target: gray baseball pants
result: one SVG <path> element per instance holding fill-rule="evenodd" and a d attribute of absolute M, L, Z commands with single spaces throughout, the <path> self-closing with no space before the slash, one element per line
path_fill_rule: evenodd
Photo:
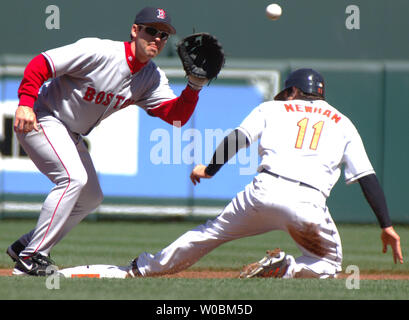
<path fill-rule="evenodd" d="M 53 247 L 75 226 L 92 211 L 98 207 L 103 200 L 103 196 L 92 160 L 84 142 L 80 135 L 70 132 L 62 122 L 50 115 L 45 114 L 36 116 L 41 130 L 17 134 L 18 139 L 23 148 L 39 170 L 51 180 L 55 185 L 46 198 L 43 204 L 36 227 L 18 240 L 26 247 L 20 254 L 21 257 L 30 256 L 38 252 L 44 255 L 48 255 Z"/>

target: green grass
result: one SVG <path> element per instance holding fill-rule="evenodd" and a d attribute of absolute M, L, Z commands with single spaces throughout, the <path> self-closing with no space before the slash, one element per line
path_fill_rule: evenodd
<path fill-rule="evenodd" d="M 35 300 L 109 300 L 113 299 L 118 300 L 335 300 L 351 299 L 374 300 L 409 300 L 408 282 L 392 280 L 361 280 L 359 289 L 348 289 L 345 284 L 345 280 L 335 279 L 327 280 L 305 279 L 293 279 L 289 280 L 279 279 L 174 279 L 161 278 L 115 279 L 60 279 L 59 288 L 54 290 L 47 289 L 44 278 L 13 278 L 9 277 L 0 280 L 1 284 L 1 299 L 22 300 L 26 299 Z"/>
<path fill-rule="evenodd" d="M 346 279 L 319 280 L 313 279 L 293 279 L 289 280 L 275 279 L 170 279 L 159 278 L 115 279 L 60 279 L 59 290 L 47 290 L 45 278 L 19 277 L 0 277 L 0 299 L 77 300 L 203 300 L 285 300 L 289 299 L 302 300 L 345 300 L 357 299 L 368 300 L 375 299 L 390 300 L 409 299 L 409 281 L 393 280 L 361 280 L 359 290 L 346 289 Z M 104 264 L 127 265 L 135 256 L 144 251 L 154 253 L 173 241 L 181 234 L 197 225 L 199 222 L 145 222 L 125 221 L 117 222 L 109 221 L 91 222 L 85 221 L 78 226 L 52 250 L 52 257 L 60 268 L 88 264 Z M 344 259 L 343 267 L 350 265 L 358 265 L 361 273 L 380 271 L 391 273 L 409 273 L 409 264 L 395 265 L 390 252 L 383 254 L 380 238 L 380 228 L 374 225 L 340 225 L 339 229 L 343 243 Z M 298 256 L 299 251 L 288 235 L 283 232 L 272 232 L 263 235 L 242 239 L 225 244 L 201 259 L 192 269 L 239 270 L 243 265 L 261 258 L 267 249 L 278 247 L 293 255 Z M 12 268 L 13 264 L 4 250 L 20 235 L 34 227 L 35 220 L 0 220 L 0 268 Z M 405 244 L 409 238 L 409 226 L 396 226 L 396 230 L 401 236 L 404 258 L 408 256 L 409 251 Z"/>

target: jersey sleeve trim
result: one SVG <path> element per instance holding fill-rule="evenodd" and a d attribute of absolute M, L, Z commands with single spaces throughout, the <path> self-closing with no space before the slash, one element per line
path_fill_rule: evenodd
<path fill-rule="evenodd" d="M 240 127 L 235 128 L 238 130 L 243 133 L 246 137 L 250 144 L 253 142 L 252 138 L 249 132 L 245 129 L 239 126 Z"/>
<path fill-rule="evenodd" d="M 52 77 L 55 78 L 56 76 L 56 71 L 54 63 L 52 59 L 46 52 L 42 52 L 42 54 L 46 59 L 50 67 L 52 73 Z"/>
<path fill-rule="evenodd" d="M 374 170 L 370 170 L 359 174 L 352 177 L 347 180 L 346 179 L 346 184 L 352 184 L 356 182 L 361 178 L 371 174 L 375 174 L 375 172 Z"/>

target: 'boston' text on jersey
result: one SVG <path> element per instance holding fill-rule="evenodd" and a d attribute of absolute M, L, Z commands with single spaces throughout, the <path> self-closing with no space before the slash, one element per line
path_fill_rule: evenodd
<path fill-rule="evenodd" d="M 107 106 L 111 103 L 112 99 L 115 95 L 111 93 L 106 93 L 103 91 L 97 93 L 95 89 L 91 87 L 87 87 L 87 91 L 85 93 L 83 97 L 84 100 L 89 101 L 94 101 L 96 105 L 97 104 L 101 104 Z M 122 109 L 128 106 L 136 103 L 137 102 L 132 99 L 128 99 L 123 102 L 125 98 L 125 97 L 118 95 L 115 96 L 116 101 L 115 106 L 114 104 L 113 109 Z"/>

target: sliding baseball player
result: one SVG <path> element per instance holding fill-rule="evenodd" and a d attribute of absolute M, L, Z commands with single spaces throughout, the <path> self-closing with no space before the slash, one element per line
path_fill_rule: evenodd
<path fill-rule="evenodd" d="M 296 258 L 280 250 L 272 250 L 262 259 L 245 267 L 239 276 L 243 278 L 261 277 L 304 278 L 334 278 L 341 272 L 343 255 L 340 236 L 327 206 L 326 202 L 344 167 L 344 177 L 347 184 L 359 183 L 366 198 L 379 222 L 384 253 L 391 245 L 394 262 L 403 262 L 399 236 L 393 228 L 383 192 L 366 152 L 358 131 L 347 117 L 324 100 L 324 78 L 313 69 L 300 69 L 291 73 L 285 83 L 285 88 L 276 96 L 274 101 L 266 102 L 255 108 L 244 120 L 217 148 L 210 165 L 197 165 L 191 173 L 191 180 L 195 185 L 203 179 L 211 178 L 239 150 L 258 140 L 261 160 L 256 177 L 229 203 L 218 217 L 185 233 L 168 246 L 155 254 L 144 252 L 134 259 L 129 268 L 115 274 L 119 276 L 145 277 L 175 273 L 186 269 L 208 253 L 226 242 L 275 230 L 281 230 L 288 233 L 301 251 L 301 255 Z"/>

